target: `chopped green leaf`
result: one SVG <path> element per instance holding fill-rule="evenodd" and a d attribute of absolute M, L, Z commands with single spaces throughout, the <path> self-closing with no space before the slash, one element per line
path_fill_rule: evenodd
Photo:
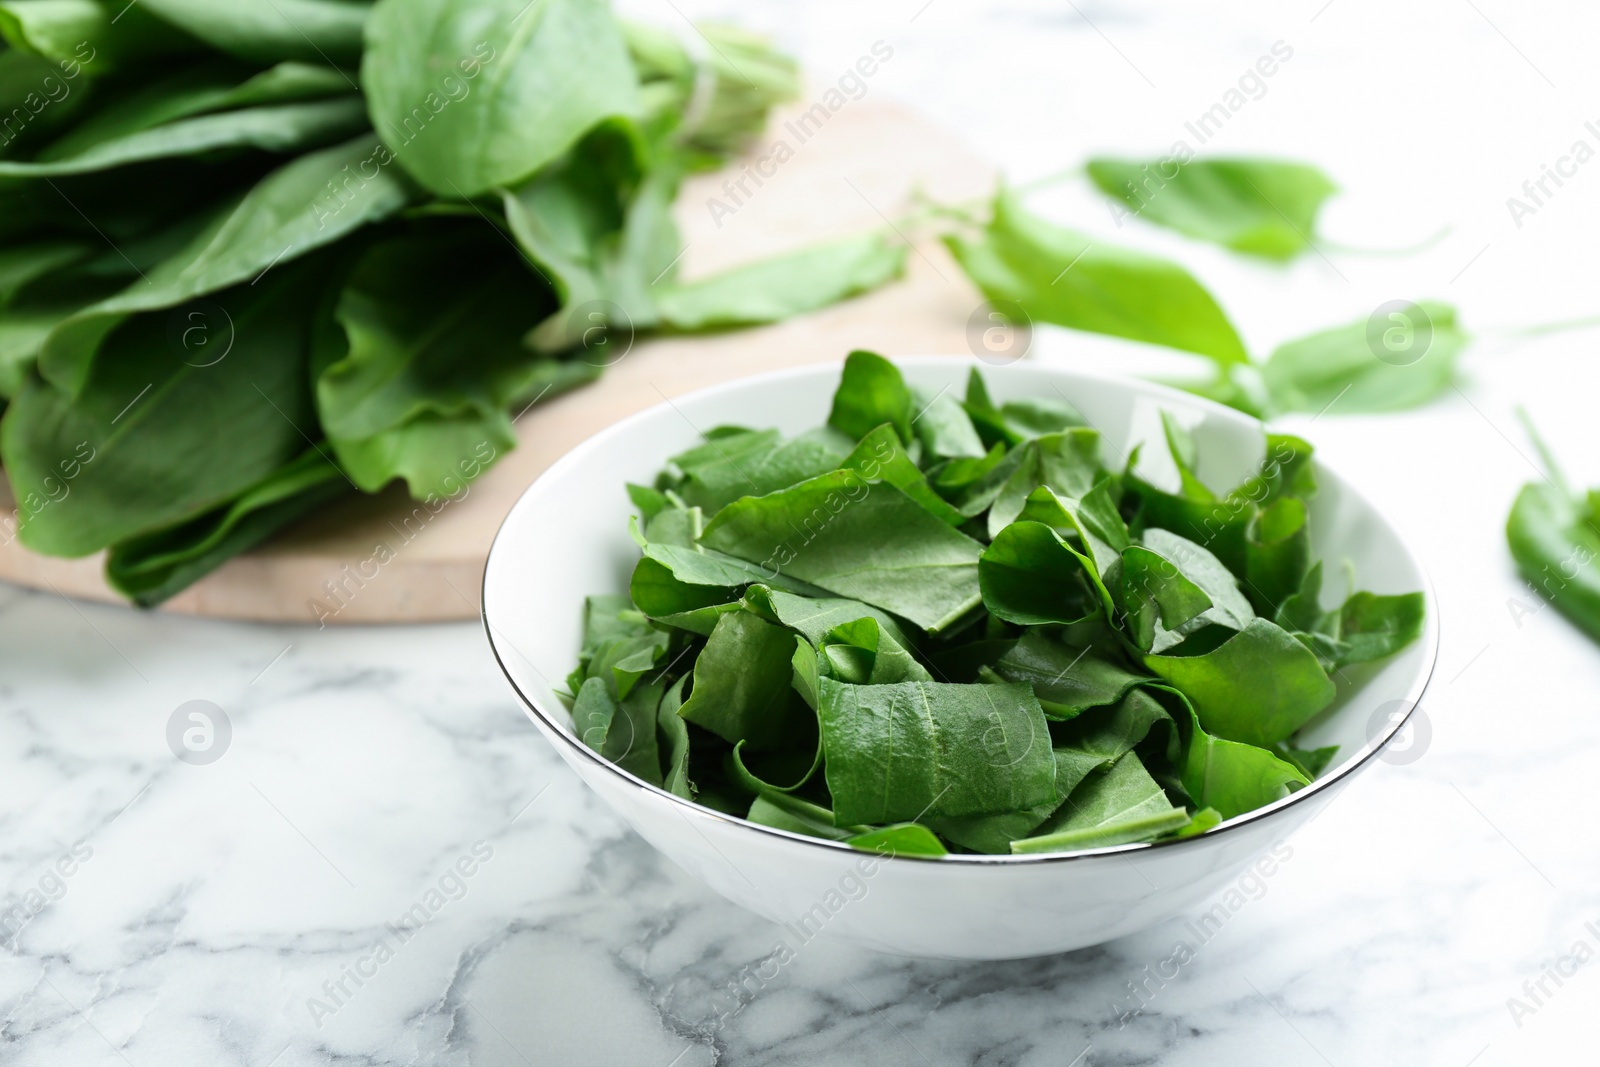
<path fill-rule="evenodd" d="M 1190 818 L 1183 808 L 1174 807 L 1133 752 L 1120 758 L 1111 769 L 1091 776 L 1068 797 L 1056 814 L 1040 828 L 1038 834 L 1012 842 L 1011 849 L 1014 854 L 1033 854 L 1105 847 L 1149 839 L 1186 825 Z"/>
<path fill-rule="evenodd" d="M 703 545 L 899 615 L 932 632 L 953 624 L 979 603 L 978 560 L 982 546 L 956 531 L 891 485 L 866 483 L 855 471 L 838 471 L 762 497 L 743 499 L 727 506 L 706 526 Z"/>
<path fill-rule="evenodd" d="M 823 678 L 819 711 L 826 757 L 826 777 L 838 821 L 869 824 L 914 821 L 920 818 L 993 814 L 1034 806 L 1052 798 L 1054 789 L 1054 764 L 1047 725 L 1036 700 L 1026 684 L 963 685 L 928 682 L 907 682 L 885 685 L 851 685 Z"/>
<path fill-rule="evenodd" d="M 1038 629 L 1030 629 L 994 665 L 995 672 L 1007 680 L 1031 683 L 1046 714 L 1054 718 L 1069 719 L 1090 708 L 1118 703 L 1135 684 L 1152 679 L 1150 675 L 1129 669 L 1107 654 L 1088 647 L 1072 648 Z"/>
<path fill-rule="evenodd" d="M 1198 655 L 1145 655 L 1144 665 L 1190 698 L 1205 728 L 1222 738 L 1265 747 L 1288 738 L 1334 699 L 1335 687 L 1313 655 L 1304 645 L 1274 624 L 1256 617 L 1243 629 L 1211 651 Z"/>
<path fill-rule="evenodd" d="M 983 553 L 978 568 L 983 601 L 996 617 L 1022 625 L 1070 624 L 1092 617 L 1100 606 L 1084 577 L 1094 570 L 1093 564 L 1069 546 L 1052 528 L 1040 522 L 1020 521 L 1005 527 Z"/>
<path fill-rule="evenodd" d="M 1186 707 L 1190 720 L 1191 733 L 1182 770 L 1183 787 L 1200 806 L 1216 809 L 1225 820 L 1280 800 L 1293 790 L 1309 784 L 1309 779 L 1299 768 L 1283 760 L 1265 748 L 1214 737 L 1204 731 L 1189 702 L 1177 694 Z"/>
<path fill-rule="evenodd" d="M 914 399 L 899 370 L 893 363 L 874 353 L 858 350 L 849 354 L 844 365 L 840 386 L 836 392 L 827 424 L 859 442 L 883 423 L 893 426 L 901 442 L 909 445 L 913 438 L 912 424 Z"/>
<path fill-rule="evenodd" d="M 733 743 L 744 741 L 756 749 L 776 747 L 797 729 L 790 682 L 793 640 L 788 631 L 747 612 L 732 612 L 721 616 L 695 663 L 693 686 L 679 711 L 680 717 Z"/>
<path fill-rule="evenodd" d="M 888 856 L 906 855 L 943 856 L 948 852 L 935 834 L 926 827 L 913 823 L 899 823 L 863 833 L 845 839 L 851 847 Z"/>

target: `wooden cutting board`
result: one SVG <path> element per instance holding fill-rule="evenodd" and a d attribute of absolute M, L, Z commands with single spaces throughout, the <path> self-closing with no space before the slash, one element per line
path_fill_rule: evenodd
<path fill-rule="evenodd" d="M 433 515 L 397 490 L 344 501 L 286 530 L 253 552 L 235 558 L 162 606 L 164 610 L 222 618 L 326 624 L 476 619 L 485 555 L 504 516 L 526 487 L 556 459 L 586 438 L 631 413 L 704 386 L 782 367 L 840 359 L 853 347 L 890 354 L 966 353 L 966 323 L 981 299 L 939 244 L 924 234 L 914 238 L 905 278 L 882 290 L 786 323 L 714 335 L 641 340 L 596 383 L 528 410 L 517 422 L 519 445 L 472 485 L 468 493 Z M 869 99 L 849 102 L 802 142 L 784 114 L 777 114 L 763 141 L 726 170 L 689 180 L 676 207 L 686 246 L 679 270 L 688 279 L 826 239 L 885 227 L 905 214 L 917 189 L 945 203 L 973 199 L 991 192 L 995 173 L 948 133 L 903 108 Z M 0 579 L 72 597 L 125 604 L 102 580 L 102 555 L 68 561 L 35 555 L 14 540 L 0 548 Z M 760 186 L 751 177 L 727 189 L 759 164 Z"/>

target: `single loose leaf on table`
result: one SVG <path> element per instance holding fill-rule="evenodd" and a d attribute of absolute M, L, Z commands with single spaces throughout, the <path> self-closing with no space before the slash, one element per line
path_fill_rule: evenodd
<path fill-rule="evenodd" d="M 1128 214 L 1243 253 L 1285 262 L 1314 245 L 1319 208 L 1338 188 L 1320 169 L 1304 163 L 1255 157 L 1178 160 L 1140 161 L 1106 158 L 1091 159 L 1085 168 L 1094 184 L 1128 210 L 1114 213 L 1119 223 Z"/>
<path fill-rule="evenodd" d="M 1026 210 L 1016 194 L 1005 189 L 994 200 L 992 222 L 975 237 L 951 236 L 946 241 L 957 260 L 990 301 L 1014 301 L 1034 320 L 1161 345 L 1205 356 L 1222 366 L 1249 362 L 1238 334 L 1213 297 L 1187 271 L 1175 263 L 1062 228 Z"/>
<path fill-rule="evenodd" d="M 1458 324 L 1454 308 L 1435 301 L 1398 305 L 1360 321 L 1320 331 L 1280 345 L 1262 367 L 1261 374 L 1275 404 L 1286 411 L 1361 413 L 1405 410 L 1425 404 L 1447 391 L 1456 379 L 1458 359 L 1472 339 Z"/>
<path fill-rule="evenodd" d="M 734 328 L 778 321 L 825 307 L 884 285 L 903 273 L 908 246 L 874 235 L 828 243 L 730 269 L 707 278 L 668 287 L 655 298 L 656 311 L 667 326 L 688 331 Z"/>

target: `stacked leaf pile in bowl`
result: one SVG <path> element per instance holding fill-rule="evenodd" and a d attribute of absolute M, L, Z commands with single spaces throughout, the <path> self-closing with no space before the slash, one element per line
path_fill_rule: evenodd
<path fill-rule="evenodd" d="M 994 405 L 975 370 L 964 397 L 916 395 L 890 361 L 859 351 L 847 360 L 826 426 L 786 440 L 772 429 L 710 428 L 702 445 L 670 458 L 653 486 L 629 485 L 640 552 L 628 595 L 589 598 L 581 663 L 569 679 L 575 733 L 589 746 L 644 781 L 750 822 L 905 855 L 1061 852 L 1198 834 L 1309 784 L 1336 753 L 1296 747 L 1296 734 L 1335 699 L 1334 674 L 1399 650 L 1422 632 L 1423 596 L 1351 593 L 1336 611 L 1320 608 L 1323 565 L 1313 559 L 1307 508 L 1315 489 L 1307 442 L 1269 433 L 1266 458 L 1252 477 L 1220 498 L 1197 477 L 1194 445 L 1179 422 L 1163 412 L 1164 442 L 1181 483 L 1174 493 L 1142 479 L 1137 452 L 1108 465 L 1100 436 L 1063 397 Z"/>

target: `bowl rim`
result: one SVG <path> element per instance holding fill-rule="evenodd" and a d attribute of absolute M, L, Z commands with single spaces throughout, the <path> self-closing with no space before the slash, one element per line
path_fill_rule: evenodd
<path fill-rule="evenodd" d="M 858 849 L 848 844 L 754 823 L 684 798 L 633 775 L 587 746 L 520 687 L 503 654 L 488 609 L 488 583 L 510 521 L 526 499 L 541 483 L 579 465 L 609 438 L 684 401 L 698 401 L 747 388 L 753 384 L 808 376 L 842 367 L 843 358 L 752 374 L 697 389 L 630 414 L 591 435 L 552 464 L 521 493 L 498 528 L 487 555 L 480 590 L 480 618 L 494 659 L 527 713 L 547 736 L 557 737 L 565 747 L 629 784 L 678 807 L 680 815 L 707 818 L 762 835 L 853 856 L 876 855 L 879 860 L 969 866 L 1009 866 L 1062 863 L 1108 856 L 1124 856 L 1196 844 L 1230 831 L 1256 825 L 1317 796 L 1330 801 L 1335 792 L 1384 751 L 1412 718 L 1437 670 L 1440 625 L 1437 598 L 1432 578 L 1410 540 L 1339 470 L 1317 457 L 1317 467 L 1340 481 L 1341 488 L 1385 524 L 1420 577 L 1426 615 L 1419 641 L 1425 658 L 1402 699 L 1405 715 L 1390 719 L 1386 732 L 1368 740 L 1357 759 L 1344 761 L 1334 772 L 1274 802 L 1229 819 L 1193 837 L 1152 842 L 1137 842 L 1062 853 L 909 855 Z M 1218 402 L 1156 382 L 1092 369 L 1062 367 L 1026 359 L 1025 368 L 1070 378 L 1087 379 L 1177 402 L 1251 424 L 1266 433 L 1265 422 Z M 885 357 L 898 366 L 977 367 L 981 362 L 970 356 L 913 355 Z M 985 365 L 985 369 L 1006 373 L 1009 365 Z"/>

